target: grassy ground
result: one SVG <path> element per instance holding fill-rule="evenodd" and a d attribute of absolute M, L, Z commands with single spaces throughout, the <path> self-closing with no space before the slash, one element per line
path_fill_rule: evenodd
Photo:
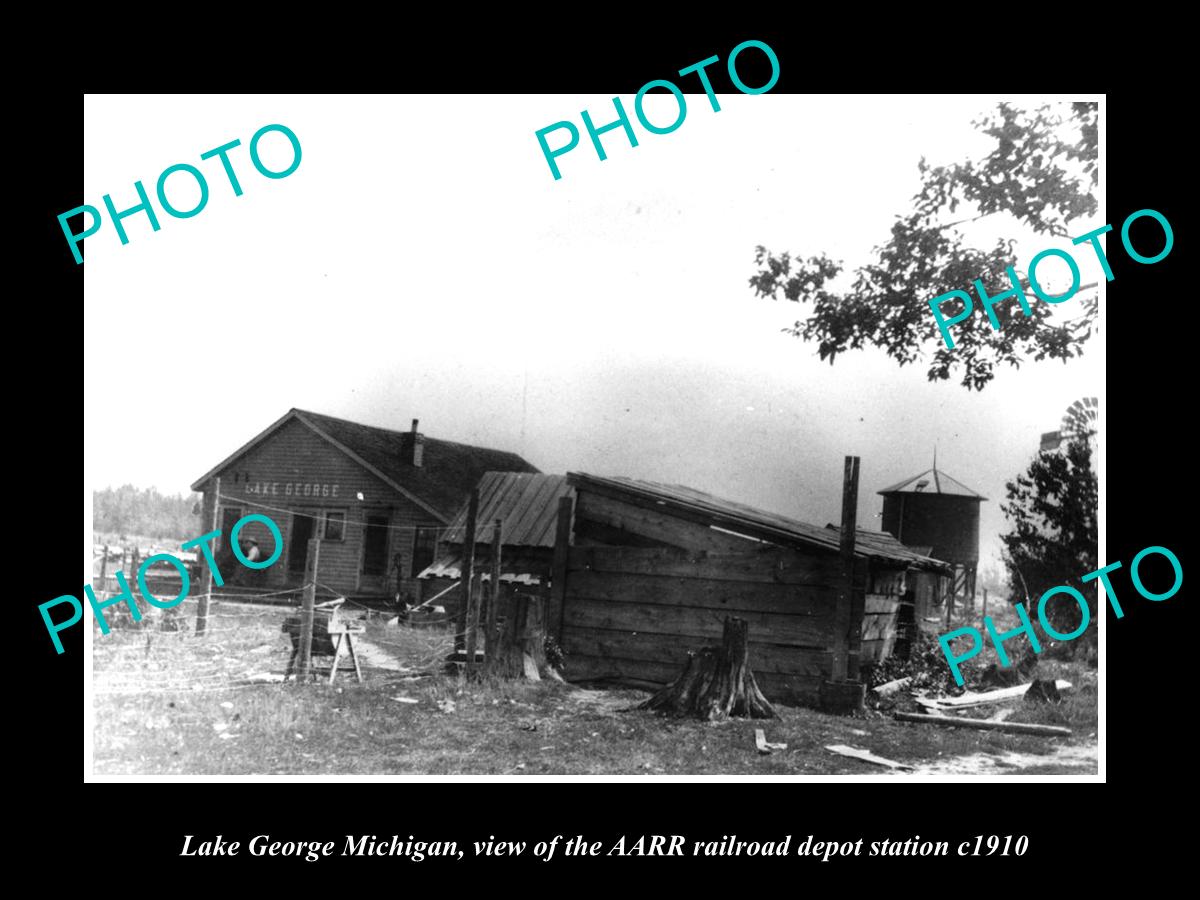
<path fill-rule="evenodd" d="M 878 711 L 855 717 L 832 716 L 806 709 L 779 707 L 780 720 L 711 724 L 665 719 L 628 708 L 648 695 L 632 690 L 589 690 L 557 683 L 465 684 L 454 676 L 420 674 L 434 669 L 448 639 L 445 633 L 369 625 L 374 659 L 396 667 L 368 666 L 364 685 L 340 679 L 335 686 L 255 683 L 254 679 L 283 671 L 291 649 L 279 628 L 284 612 L 223 605 L 211 634 L 200 641 L 188 632 L 126 631 L 95 639 L 96 692 L 95 767 L 96 774 L 783 774 L 888 774 L 889 770 L 825 751 L 826 744 L 848 744 L 916 767 L 919 772 L 1014 774 L 1095 773 L 1095 672 L 1083 666 L 1054 662 L 1038 675 L 1070 679 L 1080 689 L 1053 710 L 1019 703 L 1010 720 L 1066 724 L 1076 731 L 1069 740 L 900 723 Z M 754 728 L 788 748 L 765 756 L 755 750 Z"/>

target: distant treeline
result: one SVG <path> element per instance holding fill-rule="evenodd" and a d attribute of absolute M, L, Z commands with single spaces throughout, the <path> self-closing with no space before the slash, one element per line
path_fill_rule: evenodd
<path fill-rule="evenodd" d="M 166 496 L 153 489 L 140 489 L 128 484 L 115 489 L 110 487 L 93 493 L 93 528 L 97 532 L 186 540 L 196 537 L 199 518 L 191 513 L 199 498 L 199 494 Z"/>

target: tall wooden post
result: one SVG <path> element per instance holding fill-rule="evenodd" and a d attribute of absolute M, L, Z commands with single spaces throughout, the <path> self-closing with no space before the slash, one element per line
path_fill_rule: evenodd
<path fill-rule="evenodd" d="M 958 587 L 958 573 L 956 568 L 955 573 L 951 580 L 950 589 L 948 592 L 946 600 L 944 624 L 946 628 L 950 627 L 952 614 Z"/>
<path fill-rule="evenodd" d="M 455 639 L 455 652 L 466 652 L 467 632 L 470 619 L 470 608 L 475 595 L 472 589 L 474 574 L 476 530 L 476 521 L 478 514 L 479 492 L 476 488 L 471 491 L 464 537 L 462 571 L 461 576 L 462 596 L 458 618 L 458 627 Z M 473 639 L 471 643 L 473 649 L 474 645 Z"/>
<path fill-rule="evenodd" d="M 308 540 L 302 600 L 301 623 L 299 653 L 296 670 L 296 678 L 299 683 L 306 683 L 311 669 L 311 656 L 316 585 L 319 557 L 320 540 L 316 538 Z"/>
<path fill-rule="evenodd" d="M 569 495 L 559 498 L 557 514 L 556 533 L 552 566 L 550 599 L 547 605 L 544 625 L 546 633 L 552 635 L 561 646 L 563 640 L 562 636 L 567 572 L 568 568 L 573 509 L 573 500 Z"/>
<path fill-rule="evenodd" d="M 203 589 L 199 596 L 197 612 L 196 635 L 202 635 L 206 632 L 210 610 L 210 603 L 213 584 L 212 572 L 207 562 L 203 567 Z M 216 476 L 213 498 L 213 509 L 210 524 L 209 532 L 217 531 L 218 513 L 220 502 L 220 477 Z M 228 541 L 228 536 L 224 536 L 224 540 Z"/>
<path fill-rule="evenodd" d="M 469 613 L 466 649 L 467 657 L 466 661 L 468 674 L 477 674 L 478 668 L 476 660 L 476 655 L 481 613 L 481 606 L 484 600 L 484 593 L 481 574 L 477 587 L 472 593 L 473 599 Z M 499 548 L 498 544 L 499 520 L 493 535 L 492 554 L 492 566 L 491 579 L 493 592 L 498 582 L 498 560 Z"/>
<path fill-rule="evenodd" d="M 99 580 L 99 584 L 94 587 L 99 592 L 105 591 L 107 568 L 107 557 L 109 552 L 109 548 L 106 543 L 103 548 L 103 554 Z"/>
<path fill-rule="evenodd" d="M 987 615 L 988 590 L 986 587 L 982 589 L 982 614 L 981 619 L 986 619 Z"/>
<path fill-rule="evenodd" d="M 499 640 L 497 629 L 497 619 L 501 593 L 500 588 L 502 537 L 502 520 L 497 518 L 494 524 L 491 557 L 491 581 L 485 630 L 485 672 L 492 672 Z"/>
<path fill-rule="evenodd" d="M 832 681 L 845 681 L 849 676 L 849 653 L 852 642 L 850 631 L 856 625 L 853 618 L 854 556 L 856 532 L 856 517 L 860 459 L 856 456 L 846 456 L 844 467 L 843 496 L 840 536 L 840 572 L 835 620 L 835 635 L 832 666 Z M 857 627 L 861 627 L 861 618 Z"/>

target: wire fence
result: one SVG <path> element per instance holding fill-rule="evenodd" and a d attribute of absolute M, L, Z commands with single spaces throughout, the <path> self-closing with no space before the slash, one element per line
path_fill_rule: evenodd
<path fill-rule="evenodd" d="M 203 634 L 196 633 L 203 595 L 189 597 L 171 609 L 148 608 L 139 602 L 140 620 L 134 620 L 127 603 L 117 603 L 102 610 L 110 633 L 103 635 L 97 622 L 93 646 L 93 689 L 98 694 L 168 693 L 232 690 L 282 684 L 297 655 L 301 610 L 297 605 L 305 586 L 264 594 L 211 594 Z M 339 627 L 351 631 L 355 649 L 364 682 L 438 672 L 454 641 L 447 627 L 408 628 L 394 617 L 345 600 L 338 611 Z M 316 639 L 312 645 L 312 660 L 328 666 L 328 611 L 314 613 Z M 95 592 L 99 602 L 120 595 L 115 589 Z M 344 667 L 350 659 L 348 653 L 341 659 Z"/>

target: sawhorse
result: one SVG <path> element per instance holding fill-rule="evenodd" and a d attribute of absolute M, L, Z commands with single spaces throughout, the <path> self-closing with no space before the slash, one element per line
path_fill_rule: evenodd
<path fill-rule="evenodd" d="M 362 633 L 364 629 L 357 629 L 346 627 L 328 632 L 334 647 L 333 659 L 330 664 L 329 685 L 334 682 L 344 652 L 348 651 L 357 682 L 362 683 L 362 675 L 354 643 L 354 636 Z M 349 671 L 348 667 L 345 671 Z"/>
<path fill-rule="evenodd" d="M 354 641 L 355 636 L 363 633 L 364 629 L 360 628 L 342 627 L 327 631 L 327 637 L 333 648 L 333 657 L 329 667 L 329 684 L 333 683 L 339 671 L 353 671 L 359 684 L 363 681 Z M 299 655 L 299 646 L 294 649 L 283 680 L 288 681 L 295 671 L 296 661 Z M 316 653 L 310 661 L 310 674 L 316 675 L 324 669 L 317 665 Z M 341 667 L 341 659 L 348 652 L 352 666 Z"/>

